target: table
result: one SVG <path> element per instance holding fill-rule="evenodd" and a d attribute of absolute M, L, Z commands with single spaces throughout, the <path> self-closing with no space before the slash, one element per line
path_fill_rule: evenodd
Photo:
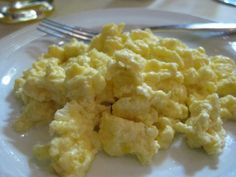
<path fill-rule="evenodd" d="M 213 0 L 98 0 L 94 1 L 90 0 L 55 0 L 55 6 L 56 8 L 54 12 L 50 17 L 58 17 L 68 15 L 79 12 L 96 9 L 118 8 L 135 7 L 152 9 L 168 11 L 177 12 L 188 14 L 216 21 L 223 22 L 236 22 L 236 8 L 231 6 L 224 5 Z M 4 37 L 11 33 L 31 24 L 20 24 L 12 25 L 0 24 L 0 38 Z"/>

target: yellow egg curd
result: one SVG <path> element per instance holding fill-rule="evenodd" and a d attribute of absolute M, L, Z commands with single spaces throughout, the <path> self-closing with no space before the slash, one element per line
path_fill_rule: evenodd
<path fill-rule="evenodd" d="M 172 142 L 176 133 L 181 133 L 185 136 L 187 144 L 192 148 L 202 148 L 209 154 L 218 154 L 223 150 L 226 134 L 222 124 L 222 119 L 236 119 L 236 85 L 235 64 L 233 60 L 224 56 L 208 56 L 202 47 L 191 49 L 179 40 L 170 38 L 159 38 L 149 30 L 136 29 L 129 32 L 123 32 L 124 25 L 109 24 L 104 26 L 100 34 L 94 37 L 88 45 L 74 39 L 62 46 L 53 45 L 49 46 L 48 51 L 40 56 L 38 60 L 33 63 L 31 68 L 23 72 L 22 76 L 16 80 L 14 90 L 17 96 L 23 103 L 23 109 L 21 114 L 14 125 L 17 131 L 23 132 L 39 124 L 48 124 L 50 129 L 51 141 L 44 145 L 36 145 L 34 149 L 35 155 L 40 158 L 47 158 L 58 175 L 64 177 L 70 177 L 74 176 L 81 177 L 85 176 L 93 160 L 98 152 L 102 150 L 112 156 L 122 156 L 128 154 L 134 155 L 143 164 L 151 164 L 152 157 L 161 149 L 168 148 Z"/>

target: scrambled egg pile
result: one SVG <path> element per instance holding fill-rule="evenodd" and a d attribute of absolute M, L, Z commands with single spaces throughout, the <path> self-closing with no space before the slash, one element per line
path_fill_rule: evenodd
<path fill-rule="evenodd" d="M 225 134 L 222 124 L 222 119 L 236 119 L 236 85 L 235 64 L 233 60 L 223 56 L 208 56 L 203 48 L 191 49 L 177 39 L 165 38 L 160 38 L 156 36 L 149 30 L 136 29 L 129 32 L 123 32 L 124 25 L 117 25 L 111 24 L 105 26 L 100 34 L 94 37 L 90 44 L 87 44 L 73 40 L 63 46 L 52 45 L 37 61 L 16 80 L 14 89 L 18 98 L 23 101 L 24 107 L 19 119 L 15 122 L 15 129 L 20 132 L 25 131 L 38 124 L 49 124 L 51 140 L 47 145 L 35 145 L 34 152 L 39 158 L 49 159 L 53 168 L 59 176 L 66 177 L 79 176 L 85 176 L 96 154 L 102 150 L 112 156 L 119 156 L 130 154 L 135 155 L 142 164 L 149 164 L 158 150 L 168 148 L 172 142 L 176 133 L 184 133 L 188 145 L 193 148 L 202 148 L 209 154 L 217 154 L 221 152 L 224 146 Z"/>

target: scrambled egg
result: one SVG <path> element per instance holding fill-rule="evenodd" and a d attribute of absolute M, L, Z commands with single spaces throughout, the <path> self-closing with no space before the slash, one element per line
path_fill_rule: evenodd
<path fill-rule="evenodd" d="M 56 173 L 61 177 L 85 176 L 93 160 L 98 152 L 102 150 L 112 156 L 120 156 L 128 154 L 135 155 L 142 164 L 149 164 L 158 150 L 167 148 L 171 145 L 176 133 L 182 133 L 185 137 L 188 145 L 192 148 L 202 148 L 209 154 L 219 154 L 224 147 L 225 133 L 222 120 L 231 119 L 236 119 L 236 85 L 235 64 L 233 60 L 224 56 L 208 56 L 203 48 L 191 49 L 177 39 L 165 38 L 160 38 L 156 36 L 149 30 L 136 29 L 129 32 L 123 32 L 124 25 L 117 25 L 111 24 L 105 26 L 100 34 L 94 37 L 90 44 L 73 40 L 63 46 L 52 45 L 22 76 L 16 80 L 14 89 L 17 97 L 22 101 L 24 105 L 22 113 L 14 125 L 17 131 L 23 132 L 39 124 L 48 123 L 52 140 L 45 145 L 35 145 L 34 152 L 37 157 L 43 159 L 48 159 Z"/>

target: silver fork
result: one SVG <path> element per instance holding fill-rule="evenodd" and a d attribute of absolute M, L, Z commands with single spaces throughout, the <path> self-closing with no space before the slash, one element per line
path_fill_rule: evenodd
<path fill-rule="evenodd" d="M 74 38 L 85 41 L 90 41 L 94 36 L 98 34 L 98 32 L 92 32 L 91 30 L 84 28 L 63 24 L 52 20 L 47 19 L 43 19 L 37 28 L 38 30 L 43 32 L 49 35 L 54 36 L 58 38 L 63 38 L 61 39 L 67 40 L 71 38 Z M 155 26 L 151 26 L 141 27 L 141 29 L 149 28 L 153 31 L 162 30 L 185 30 L 198 31 L 217 32 L 229 34 L 233 34 L 236 33 L 236 23 L 216 23 L 212 22 L 214 23 L 199 23 L 185 24 L 169 25 Z"/>
<path fill-rule="evenodd" d="M 69 38 L 74 38 L 85 41 L 90 41 L 94 36 L 98 34 L 99 33 L 97 33 L 85 28 L 74 26 L 72 26 L 64 24 L 48 19 L 43 19 L 37 28 L 37 30 L 38 30 L 52 36 L 66 40 L 71 39 Z"/>

